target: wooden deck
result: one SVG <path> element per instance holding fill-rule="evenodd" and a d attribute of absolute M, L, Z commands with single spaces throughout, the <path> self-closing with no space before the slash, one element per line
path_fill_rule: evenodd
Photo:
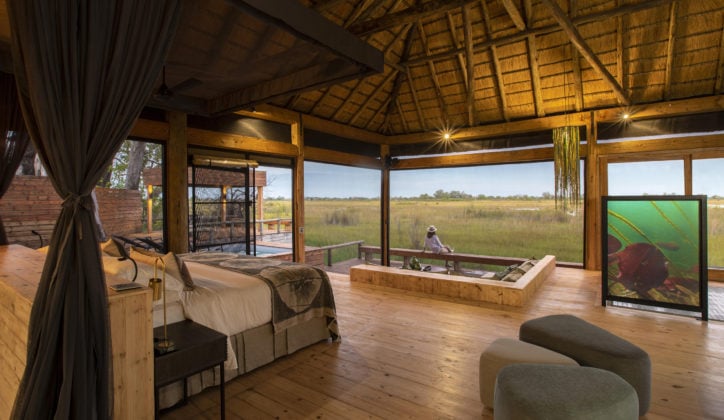
<path fill-rule="evenodd" d="M 571 313 L 610 330 L 645 349 L 651 356 L 653 367 L 653 393 L 650 411 L 643 419 L 724 419 L 724 323 L 656 313 L 601 306 L 600 272 L 557 267 L 526 307 L 514 308 L 482 303 L 475 305 L 463 304 L 452 299 L 434 299 L 418 294 L 383 287 L 349 282 L 348 276 L 331 273 L 342 337 L 341 343 L 320 343 L 227 383 L 227 418 L 284 419 L 347 418 L 492 419 L 492 412 L 483 408 L 478 391 L 478 367 L 480 352 L 498 337 L 516 337 L 518 328 L 524 320 L 555 313 Z M 219 418 L 218 391 L 214 387 L 190 399 L 190 403 L 163 415 L 164 419 Z"/>

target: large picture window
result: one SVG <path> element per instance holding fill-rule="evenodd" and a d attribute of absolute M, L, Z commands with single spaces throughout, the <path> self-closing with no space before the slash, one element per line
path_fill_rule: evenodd
<path fill-rule="evenodd" d="M 378 170 L 312 162 L 304 162 L 305 220 L 305 246 L 310 247 L 333 246 L 362 240 L 365 245 L 380 246 L 380 171 Z M 357 247 L 351 245 L 332 250 L 332 263 L 357 258 Z"/>
<path fill-rule="evenodd" d="M 540 258 L 549 254 L 555 255 L 558 261 L 580 263 L 583 257 L 583 207 L 577 212 L 564 212 L 556 207 L 554 196 L 554 171 L 552 162 L 537 162 L 457 168 L 393 171 L 391 175 L 390 247 L 422 249 L 428 225 L 435 225 L 443 243 L 453 248 L 455 252 L 483 255 L 525 258 Z"/>

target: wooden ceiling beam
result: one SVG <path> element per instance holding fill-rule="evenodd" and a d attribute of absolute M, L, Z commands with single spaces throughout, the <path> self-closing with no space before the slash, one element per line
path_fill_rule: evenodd
<path fill-rule="evenodd" d="M 396 79 L 395 79 L 388 103 L 387 110 L 383 124 L 383 128 L 389 127 L 389 123 L 393 109 L 397 105 L 400 90 L 402 83 L 407 75 L 407 73 L 402 71 L 397 73 Z M 405 60 L 409 57 L 415 33 L 417 27 L 414 25 L 409 25 L 410 30 L 408 31 L 401 57 L 401 60 Z"/>
<path fill-rule="evenodd" d="M 624 53 L 623 20 L 624 18 L 623 15 L 616 17 L 616 41 L 617 73 L 618 81 L 624 90 L 627 85 L 626 74 L 624 71 Z M 620 5 L 621 0 L 617 0 L 617 4 Z"/>
<path fill-rule="evenodd" d="M 356 85 L 352 88 L 347 96 L 331 117 L 331 119 L 336 120 L 339 115 L 343 110 L 351 99 L 357 92 L 362 85 L 363 79 L 359 79 Z M 403 27 L 395 36 L 383 51 L 383 56 L 386 57 L 388 52 L 395 46 L 397 42 L 404 34 L 408 34 L 410 29 L 414 26 L 412 24 L 408 24 Z M 401 66 L 391 63 L 386 59 L 385 64 L 394 68 L 398 71 L 403 71 Z"/>
<path fill-rule="evenodd" d="M 600 12 L 580 16 L 570 21 L 576 25 L 580 25 L 593 22 L 600 21 L 624 15 L 631 13 L 661 6 L 668 5 L 675 0 L 650 0 L 639 3 L 625 6 Z M 556 24 L 538 28 L 529 28 L 523 31 L 495 39 L 490 39 L 474 45 L 474 52 L 479 52 L 484 51 L 492 45 L 498 46 L 520 41 L 525 39 L 532 35 L 543 35 L 562 30 L 561 26 Z M 458 54 L 464 53 L 464 48 L 454 48 L 449 50 L 440 52 L 429 56 L 412 58 L 406 62 L 402 62 L 399 64 L 409 66 L 422 64 L 430 60 L 443 60 L 451 58 Z"/>
<path fill-rule="evenodd" d="M 508 108 L 504 82 L 495 45 L 490 46 L 491 61 L 493 69 L 493 74 L 495 74 L 496 84 L 498 88 L 498 98 L 499 107 L 502 119 L 509 122 Z M 480 2 L 483 15 L 483 21 L 485 30 L 485 34 L 488 39 L 490 39 L 492 33 L 490 25 L 490 20 L 487 5 L 485 0 Z"/>
<path fill-rule="evenodd" d="M 515 25 L 518 29 L 522 31 L 526 29 L 526 24 L 522 17 L 522 16 L 516 5 L 514 4 L 512 0 L 498 0 L 502 4 Z"/>
<path fill-rule="evenodd" d="M 721 27 L 721 33 L 719 46 L 718 69 L 715 86 L 714 94 L 719 94 L 724 93 L 724 12 L 720 13 Z"/>
<path fill-rule="evenodd" d="M 664 90 L 663 99 L 668 100 L 671 96 L 671 77 L 674 55 L 674 49 L 676 38 L 676 27 L 677 1 L 674 1 L 670 6 L 669 28 L 668 37 L 665 76 Z"/>
<path fill-rule="evenodd" d="M 423 115 L 419 102 L 418 96 L 412 79 L 409 66 L 406 69 L 407 77 L 406 79 L 408 83 L 416 110 L 416 111 L 420 125 L 423 131 L 427 131 L 427 124 L 426 120 Z"/>
<path fill-rule="evenodd" d="M 398 101 L 400 100 L 396 101 L 396 105 L 397 111 L 400 116 L 404 132 L 409 132 L 409 125 L 406 118 L 405 117 L 400 102 Z"/>
<path fill-rule="evenodd" d="M 465 73 L 469 75 L 466 85 L 466 100 L 468 119 L 468 125 L 473 127 L 476 123 L 475 118 L 474 95 L 475 91 L 474 80 L 474 61 L 472 23 L 470 17 L 470 13 L 469 6 L 462 6 L 462 13 L 464 29 L 464 38 L 466 54 L 465 53 L 466 63 L 466 71 Z"/>
<path fill-rule="evenodd" d="M 538 52 L 536 44 L 536 35 L 529 35 L 527 38 L 528 58 L 531 77 L 531 83 L 533 88 L 533 92 L 536 114 L 539 118 L 545 116 L 544 104 L 543 102 L 540 78 L 538 58 Z M 524 8 L 526 15 L 526 21 L 529 27 L 532 26 L 533 20 L 533 11 L 532 0 L 524 0 Z"/>
<path fill-rule="evenodd" d="M 418 2 L 415 5 L 401 11 L 387 14 L 379 18 L 353 24 L 347 29 L 352 33 L 359 36 L 366 35 L 388 29 L 408 23 L 413 23 L 419 20 L 455 9 L 478 0 L 432 0 L 424 3 Z"/>
<path fill-rule="evenodd" d="M 374 0 L 374 2 L 361 12 L 358 15 L 353 22 L 350 22 L 350 25 L 360 22 L 366 21 L 370 16 L 384 4 L 388 0 Z M 348 27 L 349 25 L 345 26 Z"/>
<path fill-rule="evenodd" d="M 355 8 L 351 14 L 346 18 L 342 26 L 342 27 L 347 28 L 356 21 L 357 21 L 360 16 L 367 6 L 371 0 L 363 0 L 358 2 Z"/>
<path fill-rule="evenodd" d="M 434 63 L 433 61 L 428 61 L 427 64 L 431 79 L 433 83 L 440 108 L 443 122 L 444 125 L 447 125 L 449 120 L 449 115 L 447 106 L 444 99 L 444 95 L 442 93 Z M 417 22 L 418 31 L 422 45 L 426 55 L 430 55 L 430 51 L 426 36 L 421 21 Z"/>
<path fill-rule="evenodd" d="M 543 3 L 547 5 L 553 16 L 558 23 L 563 29 L 573 44 L 595 70 L 602 76 L 604 80 L 609 86 L 621 104 L 628 105 L 630 102 L 627 96 L 618 83 L 611 75 L 585 41 L 572 22 L 565 14 L 555 0 L 542 0 Z"/>
<path fill-rule="evenodd" d="M 234 91 L 206 101 L 205 114 L 216 115 L 254 106 L 258 104 L 272 102 L 279 99 L 303 92 L 322 88 L 335 84 L 343 83 L 351 79 L 366 76 L 359 73 L 359 68 L 351 68 L 346 60 L 337 59 L 297 71 L 272 80 L 258 83 L 256 85 Z"/>
<path fill-rule="evenodd" d="M 371 94 L 369 94 L 365 100 L 360 106 L 357 111 L 346 123 L 350 125 L 354 125 L 354 124 L 363 111 L 364 112 L 369 104 L 377 95 L 399 72 L 395 69 L 391 68 L 389 73 L 384 79 L 374 90 Z"/>
<path fill-rule="evenodd" d="M 370 126 L 376 119 L 383 109 L 388 109 L 392 103 L 392 96 L 388 95 L 387 99 L 381 104 L 373 114 L 371 118 L 364 124 L 363 129 L 368 130 Z M 381 125 L 385 124 L 386 117 L 383 121 Z M 398 73 L 398 78 L 399 76 L 399 71 Z"/>
<path fill-rule="evenodd" d="M 574 83 L 575 110 L 579 112 L 583 109 L 584 105 L 582 76 L 579 52 L 572 48 L 571 53 L 572 68 Z M 576 0 L 570 0 L 569 7 L 571 18 L 575 17 L 577 13 L 577 5 Z"/>
<path fill-rule="evenodd" d="M 460 53 L 456 55 L 462 77 L 464 81 L 466 88 L 470 87 L 469 86 L 469 81 L 466 62 L 465 55 L 466 54 Z M 453 20 L 452 14 L 449 10 L 446 14 L 447 16 L 447 20 L 448 28 L 450 32 L 453 45 L 457 48 L 460 44 L 460 43 L 457 37 L 455 24 Z M 464 5 L 463 9 L 466 7 Z"/>

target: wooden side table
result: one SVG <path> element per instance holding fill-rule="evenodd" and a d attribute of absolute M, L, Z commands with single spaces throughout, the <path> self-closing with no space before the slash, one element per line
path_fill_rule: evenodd
<path fill-rule="evenodd" d="M 164 386 L 177 381 L 183 380 L 183 387 L 184 403 L 187 399 L 187 377 L 218 365 L 220 369 L 220 401 L 221 419 L 225 419 L 224 363 L 227 357 L 227 350 L 226 335 L 189 320 L 167 325 L 168 338 L 174 342 L 176 350 L 163 354 L 156 354 L 154 360 L 154 379 L 155 413 L 157 420 L 159 416 L 159 389 Z M 154 329 L 154 339 L 163 337 L 163 326 Z"/>

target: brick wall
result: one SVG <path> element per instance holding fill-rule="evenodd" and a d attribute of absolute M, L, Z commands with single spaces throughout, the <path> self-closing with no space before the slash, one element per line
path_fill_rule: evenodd
<path fill-rule="evenodd" d="M 40 246 L 39 238 L 30 231 L 35 230 L 43 236 L 45 246 L 48 243 L 61 208 L 62 201 L 53 188 L 51 182 L 47 177 L 32 176 L 16 176 L 7 192 L 0 201 L 0 212 L 8 238 L 9 243 L 16 243 L 35 248 Z M 97 188 L 96 193 L 99 206 L 99 214 L 105 231 L 109 234 L 113 233 L 126 234 L 141 231 L 142 204 L 140 192 L 136 191 Z"/>

